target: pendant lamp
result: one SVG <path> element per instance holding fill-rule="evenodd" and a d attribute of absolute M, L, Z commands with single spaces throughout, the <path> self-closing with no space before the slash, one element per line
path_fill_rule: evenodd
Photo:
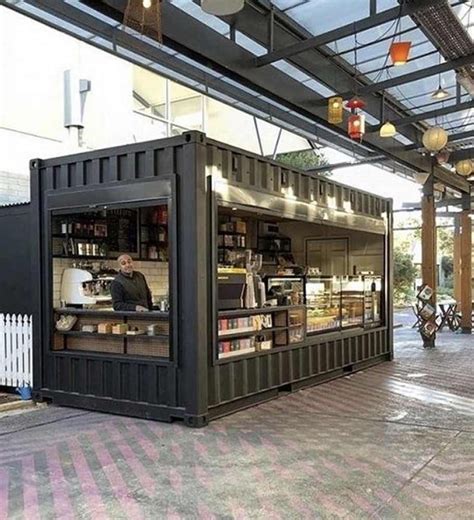
<path fill-rule="evenodd" d="M 450 155 L 450 151 L 446 149 L 444 149 L 437 153 L 435 157 L 438 164 L 444 164 L 448 163 Z"/>
<path fill-rule="evenodd" d="M 343 122 L 343 97 L 336 96 L 329 99 L 328 104 L 328 122 L 332 124 L 338 124 Z"/>
<path fill-rule="evenodd" d="M 356 96 L 355 96 L 346 103 L 346 107 L 352 110 L 353 111 L 357 109 L 361 109 L 365 107 L 365 102 L 361 99 Z"/>
<path fill-rule="evenodd" d="M 161 6 L 162 0 L 128 0 L 125 10 L 123 24 L 140 33 L 156 40 L 162 43 L 161 12 Z"/>
<path fill-rule="evenodd" d="M 432 93 L 431 96 L 432 99 L 439 100 L 444 99 L 450 96 L 450 93 L 445 89 L 441 87 L 441 84 L 440 84 L 437 90 Z"/>
<path fill-rule="evenodd" d="M 473 169 L 472 166 L 472 161 L 469 159 L 465 160 L 462 160 L 457 162 L 455 165 L 456 172 L 461 175 L 467 177 L 471 175 Z"/>
<path fill-rule="evenodd" d="M 388 121 L 384 123 L 380 129 L 379 133 L 380 137 L 384 137 L 388 138 L 389 137 L 393 137 L 396 133 L 396 128 L 393 124 Z"/>
<path fill-rule="evenodd" d="M 217 16 L 222 16 L 231 15 L 236 13 L 243 9 L 244 5 L 244 0 L 201 0 L 201 6 L 202 10 L 209 14 Z"/>
<path fill-rule="evenodd" d="M 438 152 L 445 147 L 448 141 L 448 135 L 444 129 L 440 127 L 432 127 L 426 131 L 423 135 L 422 140 L 424 146 L 428 151 L 433 152 Z"/>
<path fill-rule="evenodd" d="M 393 65 L 396 66 L 404 65 L 408 60 L 408 58 L 411 46 L 411 41 L 400 41 L 398 42 L 392 42 L 390 47 L 389 52 Z"/>
<path fill-rule="evenodd" d="M 348 122 L 348 133 L 350 138 L 352 139 L 361 141 L 365 132 L 365 116 L 360 114 L 354 114 L 349 117 Z"/>

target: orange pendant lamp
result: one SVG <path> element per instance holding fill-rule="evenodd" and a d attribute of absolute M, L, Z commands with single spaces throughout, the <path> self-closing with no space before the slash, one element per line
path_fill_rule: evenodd
<path fill-rule="evenodd" d="M 403 65 L 407 63 L 411 46 L 411 41 L 400 41 L 398 42 L 392 42 L 390 47 L 389 52 L 392 62 L 394 66 L 398 66 Z"/>

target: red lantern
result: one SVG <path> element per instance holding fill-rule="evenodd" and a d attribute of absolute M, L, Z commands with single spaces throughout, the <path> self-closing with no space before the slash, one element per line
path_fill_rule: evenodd
<path fill-rule="evenodd" d="M 404 65 L 408 60 L 408 56 L 410 51 L 411 45 L 410 41 L 403 42 L 392 42 L 391 46 L 389 51 L 392 62 L 394 66 Z"/>
<path fill-rule="evenodd" d="M 353 113 L 357 109 L 361 109 L 365 107 L 365 103 L 362 99 L 355 97 L 351 98 L 346 104 L 346 107 L 350 109 Z"/>
<path fill-rule="evenodd" d="M 357 140 L 361 141 L 363 136 L 365 132 L 365 116 L 358 114 L 354 114 L 349 117 L 348 122 L 348 133 L 351 139 Z"/>

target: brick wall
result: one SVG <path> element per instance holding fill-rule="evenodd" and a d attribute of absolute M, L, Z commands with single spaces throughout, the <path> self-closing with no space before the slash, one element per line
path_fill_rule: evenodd
<path fill-rule="evenodd" d="M 163 262 L 134 261 L 135 270 L 142 272 L 145 276 L 155 301 L 161 297 L 168 295 L 168 264 Z M 62 275 L 65 268 L 72 267 L 73 261 L 72 259 L 53 258 L 53 307 L 60 307 L 60 295 Z M 116 269 L 116 263 L 113 259 L 103 262 L 110 267 Z"/>
<path fill-rule="evenodd" d="M 0 206 L 4 205 L 13 204 L 24 202 L 28 202 L 30 199 L 30 188 L 29 175 L 17 174 L 0 170 Z"/>

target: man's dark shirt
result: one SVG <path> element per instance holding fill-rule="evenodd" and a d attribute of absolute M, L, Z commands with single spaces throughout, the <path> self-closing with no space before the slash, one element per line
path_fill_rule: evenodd
<path fill-rule="evenodd" d="M 133 271 L 131 276 L 120 272 L 111 283 L 111 293 L 114 311 L 135 311 L 137 306 L 139 305 L 150 310 L 152 309 L 152 296 L 144 275 L 137 271 Z"/>

